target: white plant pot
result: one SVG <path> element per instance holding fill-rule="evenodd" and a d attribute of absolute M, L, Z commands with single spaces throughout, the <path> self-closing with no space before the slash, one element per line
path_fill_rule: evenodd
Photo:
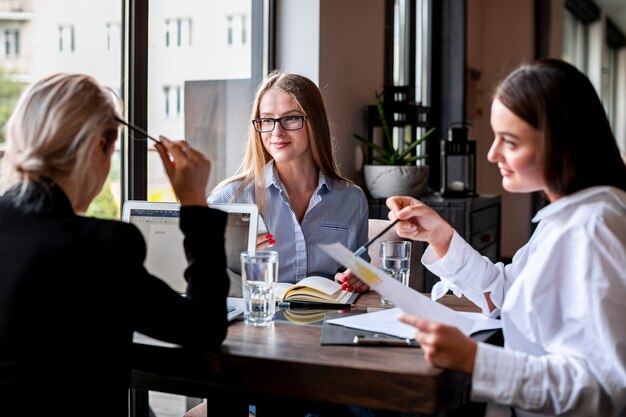
<path fill-rule="evenodd" d="M 363 168 L 365 184 L 370 194 L 373 198 L 385 198 L 396 195 L 417 196 L 427 189 L 428 182 L 429 166 L 417 166 L 413 165 L 407 166 L 369 165 L 365 164 Z"/>

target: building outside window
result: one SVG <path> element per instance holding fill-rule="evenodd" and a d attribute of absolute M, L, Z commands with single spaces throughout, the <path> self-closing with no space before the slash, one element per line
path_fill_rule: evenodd
<path fill-rule="evenodd" d="M 62 0 L 28 1 L 13 0 L 10 11 L 0 10 L 5 13 L 0 21 L 0 55 L 5 55 L 8 50 L 12 59 L 0 59 L 0 129 L 2 129 L 15 104 L 16 99 L 26 86 L 43 77 L 58 72 L 79 72 L 91 75 L 104 85 L 117 92 L 121 91 L 121 56 L 122 50 L 119 29 L 121 25 L 122 0 L 96 0 L 84 1 Z M 121 187 L 120 183 L 121 161 L 118 147 L 113 158 L 111 172 L 103 191 L 94 201 L 86 215 L 119 219 L 119 209 L 121 202 Z M 0 134 L 0 149 L 4 139 Z M 113 35 L 113 27 L 118 33 L 117 37 Z M 112 55 L 111 50 L 118 52 Z"/>
<path fill-rule="evenodd" d="M 165 135 L 175 140 L 185 138 L 203 151 L 214 162 L 211 178 L 214 183 L 232 174 L 242 160 L 250 108 L 256 86 L 267 69 L 261 69 L 268 61 L 261 49 L 267 50 L 267 36 L 263 37 L 267 18 L 267 0 L 198 1 L 190 0 L 150 0 L 148 10 L 148 51 L 147 73 L 138 75 L 148 81 L 147 131 L 156 135 Z M 25 0 L 19 5 L 16 20 L 19 24 L 0 22 L 0 54 L 4 55 L 5 50 L 22 55 L 17 65 L 6 59 L 0 60 L 0 83 L 7 79 L 16 86 L 15 99 L 26 85 L 55 72 L 77 72 L 89 74 L 116 92 L 122 91 L 122 52 L 122 11 L 127 0 L 92 0 L 86 3 L 69 0 L 50 0 L 34 2 Z M 107 208 L 94 210 L 97 216 L 118 218 L 122 199 L 122 141 L 118 141 L 109 180 L 103 191 L 104 198 L 98 197 L 94 204 L 104 201 Z M 149 146 L 147 161 L 147 194 L 150 200 L 171 201 L 175 199 L 155 150 Z M 226 15 L 233 16 L 233 39 L 235 48 L 227 48 L 224 24 Z M 3 99 L 2 103 L 12 107 L 14 103 Z M 256 20 L 254 33 L 251 18 L 254 14 Z M 20 29 L 19 36 L 15 36 L 14 29 Z M 5 40 L 6 29 L 10 36 Z"/>
<path fill-rule="evenodd" d="M 261 51 L 253 49 L 252 44 L 261 46 L 260 33 L 252 33 L 252 10 L 260 10 L 265 1 L 256 0 L 204 1 L 184 0 L 150 0 L 148 22 L 148 100 L 147 127 L 149 132 L 175 139 L 184 138 L 197 147 L 213 162 L 209 187 L 234 173 L 243 158 L 250 108 L 256 86 L 262 73 Z M 147 199 L 153 201 L 176 201 L 155 148 L 148 146 L 147 177 Z M 259 28 L 263 27 L 264 14 L 259 11 L 255 14 Z"/>

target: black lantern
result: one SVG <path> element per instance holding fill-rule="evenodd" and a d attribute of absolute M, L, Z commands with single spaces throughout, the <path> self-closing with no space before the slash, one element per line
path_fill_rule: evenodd
<path fill-rule="evenodd" d="M 476 187 L 475 183 L 476 171 L 475 159 L 476 155 L 476 142 L 468 139 L 469 124 L 454 124 L 449 127 L 448 132 L 448 138 L 441 141 L 441 195 L 444 197 L 467 197 L 476 195 Z"/>

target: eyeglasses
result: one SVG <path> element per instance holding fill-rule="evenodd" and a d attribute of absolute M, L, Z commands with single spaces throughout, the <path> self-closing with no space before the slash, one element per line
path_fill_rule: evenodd
<path fill-rule="evenodd" d="M 127 122 L 120 118 L 116 116 L 113 118 L 118 122 L 126 126 L 131 130 L 135 132 L 137 132 L 141 134 L 147 138 L 152 140 L 159 145 L 160 141 L 159 140 L 151 136 L 144 130 Z"/>
<path fill-rule="evenodd" d="M 253 119 L 252 123 L 256 131 L 261 133 L 265 133 L 273 131 L 275 127 L 276 122 L 279 122 L 283 129 L 289 131 L 298 130 L 302 128 L 304 124 L 305 116 L 286 116 L 281 118 L 261 118 Z"/>

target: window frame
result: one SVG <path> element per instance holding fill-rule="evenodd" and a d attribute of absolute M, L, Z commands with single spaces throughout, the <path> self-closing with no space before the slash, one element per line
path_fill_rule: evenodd
<path fill-rule="evenodd" d="M 124 0 L 122 18 L 125 28 L 122 32 L 124 51 L 122 59 L 122 88 L 125 105 L 126 119 L 132 124 L 146 130 L 148 122 L 148 38 L 149 0 Z M 247 35 L 252 43 L 252 62 L 261 62 L 260 69 L 253 65 L 251 75 L 252 79 L 259 80 L 275 65 L 274 41 L 275 37 L 275 0 L 252 0 L 252 32 Z M 122 181 L 121 200 L 122 205 L 127 199 L 147 200 L 148 185 L 147 142 L 124 140 L 121 149 L 122 168 L 121 173 Z M 262 36 L 253 37 L 257 32 Z M 170 48 L 173 41 L 170 37 Z M 263 23 L 259 28 L 259 21 Z"/>

